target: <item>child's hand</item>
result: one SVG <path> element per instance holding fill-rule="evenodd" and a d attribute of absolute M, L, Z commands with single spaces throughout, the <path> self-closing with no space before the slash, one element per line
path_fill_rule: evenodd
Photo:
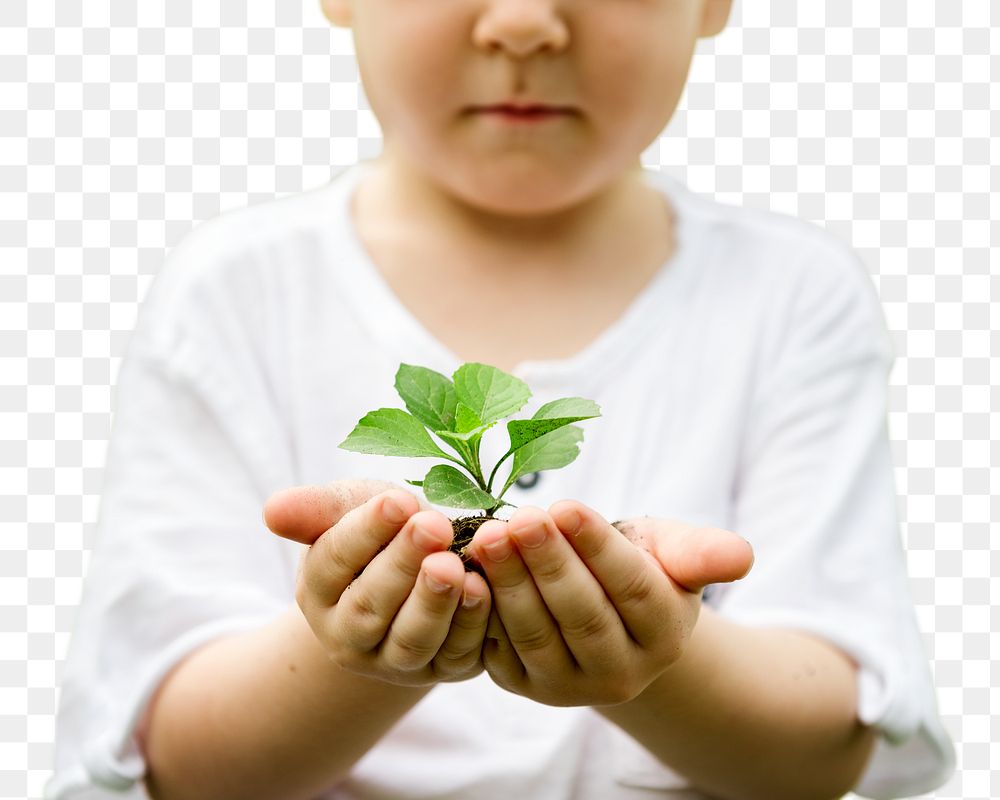
<path fill-rule="evenodd" d="M 482 671 L 481 650 L 490 610 L 490 591 L 480 575 L 466 572 L 458 555 L 446 551 L 452 539 L 451 522 L 439 512 L 421 508 L 416 497 L 401 489 L 391 488 L 371 496 L 371 482 L 337 481 L 329 486 L 287 490 L 271 498 L 265 508 L 265 519 L 275 533 L 312 545 L 302 556 L 295 597 L 313 632 L 336 663 L 346 669 L 399 685 L 415 686 L 467 679 Z M 348 498 L 353 507 L 338 504 L 336 498 Z"/>
<path fill-rule="evenodd" d="M 617 704 L 633 699 L 681 655 L 699 614 L 701 588 L 710 583 L 737 580 L 749 571 L 754 556 L 748 542 L 726 530 L 699 528 L 671 520 L 637 519 L 623 525 L 624 536 L 593 510 L 574 501 L 559 501 L 546 512 L 536 507 L 521 507 L 508 522 L 492 521 L 482 525 L 473 542 L 474 552 L 484 568 L 492 590 L 494 607 L 483 653 L 485 668 L 499 686 L 543 703 L 560 706 Z"/>

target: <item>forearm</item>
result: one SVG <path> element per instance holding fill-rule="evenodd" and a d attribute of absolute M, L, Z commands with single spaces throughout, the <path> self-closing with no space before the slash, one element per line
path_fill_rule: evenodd
<path fill-rule="evenodd" d="M 873 732 L 857 722 L 855 666 L 844 654 L 817 638 L 791 630 L 756 629 L 734 624 L 704 606 L 684 655 L 636 699 L 625 704 L 597 709 L 665 763 L 705 792 L 735 800 L 799 798 L 811 800 L 831 800 L 850 790 L 866 765 L 874 740 Z"/>
<path fill-rule="evenodd" d="M 220 639 L 195 652 L 165 681 L 150 715 L 145 744 L 148 763 L 147 786 L 155 800 L 207 798 L 276 799 L 311 798 L 337 781 L 392 725 L 427 693 L 427 688 L 398 687 L 349 673 L 331 663 L 296 606 L 287 614 L 263 628 Z"/>

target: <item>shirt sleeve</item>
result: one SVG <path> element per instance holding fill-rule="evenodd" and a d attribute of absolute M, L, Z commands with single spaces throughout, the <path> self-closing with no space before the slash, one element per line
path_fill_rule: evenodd
<path fill-rule="evenodd" d="M 887 384 L 894 356 L 879 300 L 863 263 L 845 246 L 829 243 L 811 256 L 786 315 L 772 326 L 770 354 L 748 417 L 730 527 L 753 544 L 756 564 L 744 580 L 717 588 L 718 613 L 743 624 L 794 628 L 821 636 L 846 652 L 858 665 L 858 718 L 881 734 L 868 770 L 853 791 L 870 798 L 897 798 L 940 787 L 954 768 L 953 746 L 938 717 L 935 692 L 910 593 L 898 521 L 887 417 Z"/>
<path fill-rule="evenodd" d="M 46 798 L 143 798 L 145 763 L 135 735 L 147 704 L 164 677 L 185 657 L 214 638 L 265 624 L 294 604 L 294 574 L 298 545 L 275 537 L 262 522 L 262 507 L 269 494 L 292 483 L 289 450 L 260 374 L 253 371 L 251 358 L 226 355 L 245 352 L 238 313 L 212 308 L 211 293 L 180 293 L 181 304 L 160 304 L 160 312 L 182 306 L 189 322 L 175 325 L 168 314 L 151 311 L 132 337 L 116 385 L 115 418 L 107 457 L 96 539 L 63 673 L 56 729 L 55 771 L 46 788 Z M 206 321 L 201 329 L 190 321 L 200 312 Z"/>

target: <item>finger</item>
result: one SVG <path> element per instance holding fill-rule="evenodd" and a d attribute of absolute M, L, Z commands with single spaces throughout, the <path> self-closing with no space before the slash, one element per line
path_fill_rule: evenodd
<path fill-rule="evenodd" d="M 431 554 L 446 550 L 451 542 L 452 532 L 450 521 L 439 512 L 431 510 L 415 513 L 384 549 L 377 553 L 341 597 L 335 608 L 334 621 L 340 626 L 346 641 L 356 650 L 363 651 L 375 650 L 386 636 L 394 618 L 413 590 L 424 559 Z"/>
<path fill-rule="evenodd" d="M 417 499 L 400 489 L 393 489 L 374 497 L 347 512 L 337 523 L 316 540 L 300 561 L 304 588 L 312 600 L 326 606 L 334 606 L 346 588 L 382 548 L 394 538 L 417 511 Z"/>
<path fill-rule="evenodd" d="M 490 590 L 484 579 L 478 573 L 466 572 L 459 604 L 452 619 L 450 629 L 445 640 L 433 661 L 434 672 L 443 680 L 451 680 L 473 673 L 481 662 L 483 644 L 491 607 Z"/>
<path fill-rule="evenodd" d="M 424 560 L 412 591 L 400 608 L 377 655 L 387 665 L 399 671 L 416 671 L 428 665 L 441 648 L 449 633 L 464 581 L 465 570 L 460 558 L 450 551 L 429 554 Z"/>
<path fill-rule="evenodd" d="M 494 605 L 489 616 L 482 654 L 484 668 L 498 686 L 512 692 L 521 693 L 527 681 L 527 672 L 507 634 Z"/>
<path fill-rule="evenodd" d="M 631 534 L 647 544 L 650 551 L 671 578 L 690 592 L 698 593 L 708 584 L 731 582 L 745 577 L 753 566 L 754 554 L 751 544 L 735 533 L 724 529 L 680 524 L 671 525 L 664 536 L 662 520 L 644 517 L 626 521 Z"/>
<path fill-rule="evenodd" d="M 662 572 L 650 563 L 653 559 L 647 556 L 595 511 L 581 503 L 566 500 L 557 502 L 550 507 L 549 512 L 557 526 L 600 584 L 632 638 L 643 647 L 662 638 L 663 610 L 670 607 L 671 589 Z M 661 608 L 657 614 L 650 612 Z"/>
<path fill-rule="evenodd" d="M 580 666 L 587 672 L 598 670 L 601 665 L 620 664 L 622 651 L 633 643 L 619 615 L 601 585 L 546 512 L 539 508 L 523 506 L 508 521 L 508 527 L 517 545 L 518 553 L 531 574 L 540 594 L 558 626 L 563 639 Z"/>
<path fill-rule="evenodd" d="M 310 485 L 288 488 L 272 494 L 265 503 L 263 513 L 265 523 L 271 531 L 280 536 L 305 544 L 311 545 L 325 532 L 336 524 L 350 510 L 362 505 L 374 496 L 391 489 L 403 490 L 397 485 L 383 481 L 367 479 L 334 481 L 325 485 Z M 426 504 L 415 498 L 420 508 Z"/>
<path fill-rule="evenodd" d="M 525 566 L 509 535 L 506 522 L 496 520 L 483 524 L 476 533 L 471 546 L 484 569 L 492 591 L 494 607 L 510 641 L 521 662 L 528 671 L 540 674 L 553 674 L 573 669 L 575 664 L 572 656 L 530 573 Z"/>

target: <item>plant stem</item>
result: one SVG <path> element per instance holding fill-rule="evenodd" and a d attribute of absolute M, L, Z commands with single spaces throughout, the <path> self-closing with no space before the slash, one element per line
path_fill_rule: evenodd
<path fill-rule="evenodd" d="M 497 471 L 497 470 L 504 461 L 514 453 L 514 450 L 510 449 L 497 463 L 492 470 L 486 489 L 488 492 L 492 492 L 492 484 Z"/>
<path fill-rule="evenodd" d="M 476 440 L 475 444 L 463 446 L 460 452 L 464 460 L 463 466 L 470 475 L 476 482 L 481 490 L 492 496 L 492 494 L 483 478 L 480 464 L 479 451 L 479 446 L 480 442 Z M 485 509 L 487 512 L 487 516 L 491 516 L 494 511 L 502 506 L 497 498 L 497 504 L 490 509 Z"/>
<path fill-rule="evenodd" d="M 444 456 L 446 459 L 451 461 L 459 466 L 465 468 L 468 472 L 469 470 L 468 464 L 465 461 L 445 453 Z"/>
<path fill-rule="evenodd" d="M 475 477 L 481 489 L 490 494 L 488 486 L 484 480 L 482 474 L 482 470 L 480 462 L 480 449 L 481 439 L 476 441 L 471 449 L 471 464 L 474 468 Z"/>
<path fill-rule="evenodd" d="M 457 452 L 460 458 L 455 457 L 446 452 L 442 451 L 442 456 L 468 471 L 473 478 L 480 484 L 483 489 L 481 475 L 478 470 L 478 457 L 474 458 L 468 445 L 460 442 L 454 442 L 448 439 L 441 437 L 446 446 Z"/>
<path fill-rule="evenodd" d="M 514 482 L 512 479 L 513 473 L 509 477 L 502 490 L 497 497 L 497 501 L 502 501 L 503 496 L 504 496 Z"/>

